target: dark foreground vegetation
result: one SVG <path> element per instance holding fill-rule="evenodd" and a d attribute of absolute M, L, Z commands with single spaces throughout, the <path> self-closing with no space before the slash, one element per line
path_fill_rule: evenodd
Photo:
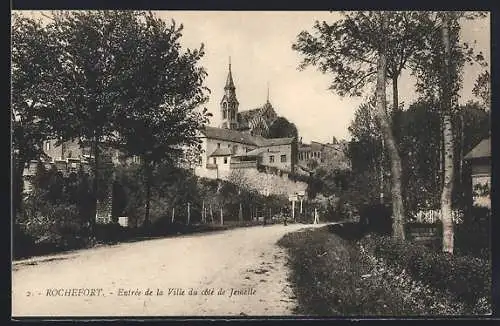
<path fill-rule="evenodd" d="M 352 232 L 362 234 L 356 222 L 340 226 L 331 226 L 313 230 L 307 230 L 289 234 L 280 240 L 279 244 L 289 250 L 292 279 L 298 299 L 297 313 L 303 315 L 314 315 L 318 316 L 341 315 L 351 316 L 466 315 L 487 314 L 491 313 L 491 262 L 487 259 L 472 256 L 450 255 L 421 244 L 410 242 L 399 244 L 390 237 L 373 232 L 360 237 L 354 236 Z"/>

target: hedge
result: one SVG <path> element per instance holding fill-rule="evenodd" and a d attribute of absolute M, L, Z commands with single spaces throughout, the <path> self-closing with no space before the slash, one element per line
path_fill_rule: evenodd
<path fill-rule="evenodd" d="M 374 255 L 385 260 L 387 264 L 397 268 L 406 270 L 411 276 L 437 289 L 448 291 L 465 303 L 472 306 L 476 305 L 481 299 L 491 303 L 491 263 L 489 260 L 468 256 L 453 255 L 438 251 L 432 251 L 428 247 L 415 243 L 408 242 L 402 243 L 396 241 L 390 237 L 372 235 L 361 240 L 362 245 L 372 251 Z"/>

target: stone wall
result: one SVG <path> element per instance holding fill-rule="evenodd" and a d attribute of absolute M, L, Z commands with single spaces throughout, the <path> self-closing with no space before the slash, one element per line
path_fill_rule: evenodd
<path fill-rule="evenodd" d="M 232 170 L 230 175 L 228 176 L 227 180 L 241 186 L 246 186 L 262 193 L 268 191 L 270 194 L 287 196 L 298 192 L 307 190 L 307 183 L 299 181 L 290 180 L 286 174 L 281 175 L 283 176 L 261 172 L 256 169 L 238 169 L 236 170 Z"/>

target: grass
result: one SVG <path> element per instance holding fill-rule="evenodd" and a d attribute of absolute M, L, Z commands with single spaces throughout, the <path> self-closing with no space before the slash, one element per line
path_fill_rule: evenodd
<path fill-rule="evenodd" d="M 458 315 L 465 312 L 465 306 L 446 293 L 438 292 L 419 282 L 414 280 L 407 274 L 393 270 L 382 261 L 372 256 L 361 247 L 355 239 L 345 239 L 331 232 L 328 227 L 303 231 L 288 234 L 281 239 L 278 244 L 288 249 L 292 272 L 291 279 L 298 301 L 298 306 L 295 312 L 300 315 L 315 316 L 419 316 L 426 315 L 441 316 Z"/>

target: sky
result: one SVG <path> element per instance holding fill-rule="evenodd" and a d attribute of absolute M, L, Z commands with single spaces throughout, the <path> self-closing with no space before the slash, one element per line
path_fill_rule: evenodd
<path fill-rule="evenodd" d="M 169 21 L 173 19 L 184 26 L 183 35 L 180 41 L 183 46 L 197 49 L 203 42 L 206 54 L 200 63 L 207 71 L 206 85 L 211 91 L 210 99 L 206 106 L 213 115 L 210 125 L 218 126 L 221 118 L 219 103 L 221 99 L 228 70 L 229 57 L 231 57 L 232 70 L 240 111 L 256 108 L 265 103 L 269 84 L 270 101 L 279 116 L 283 116 L 295 124 L 304 142 L 316 141 L 329 143 L 334 135 L 338 139 L 349 138 L 348 127 L 358 106 L 363 102 L 363 98 L 343 98 L 328 90 L 331 76 L 322 74 L 314 67 L 309 67 L 300 72 L 297 68 L 302 59 L 301 55 L 291 48 L 301 30 L 311 31 L 315 20 L 331 22 L 341 17 L 338 12 L 316 11 L 155 11 L 158 16 Z M 475 48 L 484 54 L 490 63 L 490 22 L 488 18 L 472 22 L 465 22 L 462 27 L 462 39 L 466 42 L 476 41 Z M 481 68 L 474 66 L 466 66 L 464 73 L 464 81 L 460 102 L 464 103 L 473 98 L 472 89 L 476 78 Z M 399 81 L 400 102 L 408 106 L 416 97 L 414 90 L 414 80 L 404 71 Z"/>

